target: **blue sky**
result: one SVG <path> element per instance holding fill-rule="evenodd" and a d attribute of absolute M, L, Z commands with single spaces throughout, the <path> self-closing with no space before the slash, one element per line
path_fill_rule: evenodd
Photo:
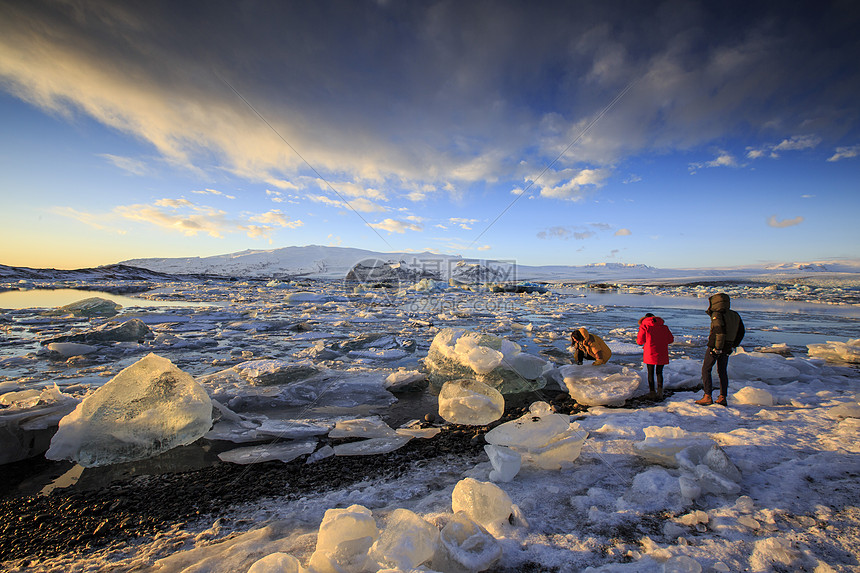
<path fill-rule="evenodd" d="M 536 265 L 623 262 L 672 268 L 741 266 L 775 262 L 860 258 L 860 65 L 860 6 L 852 2 L 397 2 L 0 2 L 0 264 L 77 269 L 141 257 L 202 256 L 307 244 L 347 246 L 379 251 L 428 251 Z"/>

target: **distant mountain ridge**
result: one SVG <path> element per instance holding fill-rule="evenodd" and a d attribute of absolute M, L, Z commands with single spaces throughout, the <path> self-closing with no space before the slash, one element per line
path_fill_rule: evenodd
<path fill-rule="evenodd" d="M 644 279 L 745 277 L 762 274 L 823 272 L 842 273 L 860 273 L 860 261 L 796 262 L 726 269 L 661 269 L 642 264 L 614 262 L 594 263 L 580 266 L 558 265 L 539 266 L 521 265 L 511 260 L 506 261 L 467 259 L 459 255 L 448 255 L 425 252 L 421 253 L 399 252 L 386 253 L 353 248 L 312 245 L 286 247 L 267 250 L 248 250 L 235 253 L 205 257 L 131 259 L 119 263 L 170 274 L 184 274 L 284 278 L 315 278 L 338 279 L 345 278 L 358 263 L 373 261 L 386 267 L 392 276 L 433 276 L 440 280 L 453 279 L 462 282 L 489 282 L 519 280 L 543 280 L 556 281 Z"/>
<path fill-rule="evenodd" d="M 9 282 L 22 280 L 127 281 L 165 281 L 191 277 L 270 279 L 288 280 L 302 278 L 327 279 L 345 279 L 351 276 L 353 280 L 414 282 L 423 278 L 464 283 L 534 281 L 555 282 L 604 282 L 725 280 L 761 277 L 779 277 L 790 280 L 794 277 L 842 274 L 860 275 L 860 260 L 841 260 L 810 262 L 793 262 L 733 268 L 703 269 L 664 269 L 636 263 L 604 262 L 578 266 L 562 265 L 531 266 L 518 264 L 512 260 L 505 261 L 469 259 L 456 255 L 400 252 L 386 253 L 353 248 L 311 245 L 286 247 L 267 250 L 249 250 L 207 257 L 140 258 L 95 268 L 71 270 L 12 267 L 0 264 L 0 280 Z"/>

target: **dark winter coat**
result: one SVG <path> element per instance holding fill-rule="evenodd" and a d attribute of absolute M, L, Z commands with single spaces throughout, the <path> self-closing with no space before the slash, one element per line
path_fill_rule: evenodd
<path fill-rule="evenodd" d="M 730 309 L 730 297 L 723 292 L 709 297 L 709 307 L 707 311 L 711 318 L 710 332 L 707 345 L 709 350 L 718 350 L 730 354 L 741 342 L 745 333 L 744 324 L 738 313 Z"/>
<path fill-rule="evenodd" d="M 675 340 L 670 330 L 664 323 L 662 318 L 655 316 L 645 317 L 638 322 L 640 326 L 636 341 L 638 345 L 643 345 L 643 360 L 645 364 L 664 365 L 669 363 L 668 345 Z"/>

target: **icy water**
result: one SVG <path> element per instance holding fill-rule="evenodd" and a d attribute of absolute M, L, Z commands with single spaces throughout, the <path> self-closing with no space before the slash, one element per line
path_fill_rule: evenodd
<path fill-rule="evenodd" d="M 91 297 L 97 297 L 111 300 L 120 305 L 131 308 L 201 306 L 201 303 L 185 301 L 171 301 L 149 300 L 107 292 L 72 289 L 31 289 L 0 292 L 0 310 L 25 309 L 51 309 L 61 307 Z"/>
<path fill-rule="evenodd" d="M 339 283 L 309 282 L 274 287 L 258 283 L 205 283 L 166 284 L 135 297 L 66 289 L 0 293 L 0 321 L 0 393 L 57 385 L 66 393 L 82 397 L 151 351 L 163 356 L 204 383 L 213 397 L 246 415 L 259 415 L 274 420 L 318 420 L 333 417 L 379 415 L 396 425 L 435 410 L 435 398 L 430 392 L 402 394 L 392 403 L 391 394 L 375 390 L 388 375 L 399 370 L 420 372 L 434 336 L 443 328 L 457 327 L 493 334 L 521 344 L 523 350 L 563 365 L 567 360 L 568 333 L 582 325 L 603 337 L 613 349 L 613 362 L 641 368 L 641 348 L 635 345 L 638 319 L 648 311 L 663 317 L 677 339 L 671 350 L 672 359 L 701 359 L 708 331 L 707 298 L 563 288 L 543 294 L 497 294 L 459 290 L 424 292 L 348 288 Z M 747 331 L 743 346 L 748 350 L 786 343 L 793 355 L 805 357 L 807 344 L 860 338 L 860 310 L 857 306 L 735 297 L 732 305 L 743 317 Z M 261 359 L 308 363 L 329 374 L 319 389 L 309 388 L 307 401 L 282 399 L 284 388 L 258 387 L 236 378 L 225 384 L 224 373 L 239 363 Z M 33 486 L 59 487 L 79 481 L 101 484 L 127 475 L 190 468 L 217 462 L 217 454 L 230 446 L 214 441 L 204 447 L 181 448 L 152 460 L 81 472 L 76 468 L 51 486 L 41 475 Z M 133 317 L 142 320 L 153 332 L 145 341 L 106 344 L 93 354 L 66 359 L 49 352 L 42 342 L 65 334 L 83 332 L 109 321 L 120 323 Z M 124 306 L 116 317 L 97 318 L 49 316 L 46 310 L 93 296 L 109 299 Z"/>

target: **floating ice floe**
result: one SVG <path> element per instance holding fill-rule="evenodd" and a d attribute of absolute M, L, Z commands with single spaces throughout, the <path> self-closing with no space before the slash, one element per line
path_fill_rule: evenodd
<path fill-rule="evenodd" d="M 706 435 L 689 432 L 679 427 L 669 426 L 671 427 L 649 426 L 644 428 L 645 440 L 633 444 L 634 449 L 639 455 L 652 462 L 669 467 L 678 467 L 676 455 L 680 451 L 692 446 L 705 446 L 709 448 L 716 443 Z"/>
<path fill-rule="evenodd" d="M 29 458 L 44 453 L 48 448 L 55 429 L 61 419 L 73 411 L 79 402 L 77 398 L 64 393 L 55 385 L 40 390 L 32 389 L 9 392 L 0 395 L 0 405 L 5 406 L 0 412 L 0 439 L 2 443 L 0 450 L 0 465 Z"/>
<path fill-rule="evenodd" d="M 112 301 L 98 297 L 91 297 L 60 307 L 58 311 L 70 313 L 76 316 L 115 316 L 123 306 Z"/>
<path fill-rule="evenodd" d="M 518 419 L 500 425 L 485 434 L 485 439 L 489 445 L 485 447 L 494 469 L 489 476 L 493 481 L 510 481 L 518 472 L 520 464 L 526 463 L 542 469 L 555 470 L 571 464 L 580 455 L 587 433 L 577 422 L 571 423 L 569 416 L 554 413 L 546 402 L 535 402 L 530 407 L 530 412 Z"/>
<path fill-rule="evenodd" d="M 286 385 L 302 381 L 320 374 L 320 369 L 315 366 L 311 362 L 307 361 L 297 363 L 271 359 L 272 360 L 257 360 L 244 362 L 232 367 L 243 379 L 256 386 Z"/>
<path fill-rule="evenodd" d="M 812 344 L 807 345 L 808 351 L 808 355 L 812 358 L 818 358 L 837 363 L 860 363 L 860 339 L 851 339 L 846 342 L 828 341 L 824 343 Z"/>
<path fill-rule="evenodd" d="M 103 342 L 137 342 L 153 334 L 151 330 L 141 319 L 133 318 L 118 324 L 108 322 L 92 330 L 75 334 L 58 336 L 42 342 L 44 344 L 67 342 L 76 342 L 93 344 Z"/>
<path fill-rule="evenodd" d="M 399 370 L 390 374 L 386 377 L 384 385 L 389 391 L 394 392 L 420 391 L 425 389 L 427 385 L 427 378 L 426 374 L 412 370 Z"/>
<path fill-rule="evenodd" d="M 638 372 L 627 367 L 611 364 L 597 365 L 571 365 L 563 366 L 559 369 L 565 385 L 572 398 L 581 404 L 590 406 L 607 405 L 620 405 L 633 396 L 640 385 L 641 378 Z"/>
<path fill-rule="evenodd" d="M 47 347 L 50 352 L 55 353 L 65 358 L 90 354 L 95 352 L 100 349 L 95 346 L 87 344 L 72 342 L 55 342 L 47 344 Z"/>
<path fill-rule="evenodd" d="M 494 388 L 474 379 L 463 379 L 450 381 L 444 383 L 438 397 L 438 412 L 441 417 L 450 423 L 472 425 L 484 425 L 499 419 L 504 413 L 505 402 L 502 394 Z"/>
<path fill-rule="evenodd" d="M 71 414 L 63 418 L 46 454 L 47 458 L 57 460 L 70 459 L 85 467 L 91 467 L 150 458 L 177 446 L 190 444 L 205 434 L 212 425 L 212 402 L 204 389 L 188 374 L 180 370 L 168 360 L 152 353 L 124 370 L 84 399 Z"/>
<path fill-rule="evenodd" d="M 546 383 L 544 375 L 551 367 L 543 358 L 522 352 L 518 344 L 496 336 L 477 333 L 455 328 L 446 328 L 439 332 L 434 338 L 424 362 L 430 372 L 429 378 L 432 383 L 439 386 L 449 381 L 465 378 L 474 378 L 496 389 L 503 394 L 523 392 L 543 388 Z"/>
<path fill-rule="evenodd" d="M 274 441 L 268 444 L 236 448 L 217 454 L 221 461 L 245 465 L 276 460 L 284 462 L 289 462 L 303 455 L 314 453 L 318 441 L 312 438 L 307 440 L 285 442 L 281 441 Z"/>

